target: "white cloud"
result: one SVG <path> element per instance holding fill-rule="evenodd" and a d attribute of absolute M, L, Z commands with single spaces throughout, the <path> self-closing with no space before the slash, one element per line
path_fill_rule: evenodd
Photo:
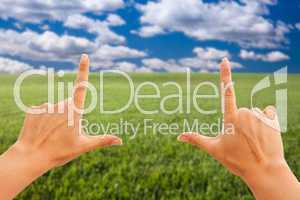
<path fill-rule="evenodd" d="M 161 34 L 164 34 L 165 32 L 161 27 L 157 26 L 145 26 L 141 27 L 139 31 L 133 30 L 132 29 L 131 33 L 136 34 L 142 37 L 150 37 Z"/>
<path fill-rule="evenodd" d="M 265 60 L 270 62 L 274 62 L 286 60 L 289 60 L 290 58 L 289 56 L 279 51 L 273 51 L 271 52 L 266 55 L 266 59 Z"/>
<path fill-rule="evenodd" d="M 171 72 L 178 71 L 176 72 L 185 71 L 186 68 L 185 68 L 180 65 L 174 60 L 173 59 L 167 60 L 166 61 L 156 58 L 150 58 L 148 59 L 143 59 L 142 62 L 145 68 L 147 68 L 151 70 L 152 71 L 164 71 Z"/>
<path fill-rule="evenodd" d="M 264 17 L 270 13 L 266 5 L 274 5 L 278 1 L 270 0 L 241 0 L 240 2 L 234 1 L 220 1 L 216 3 L 206 3 L 201 0 L 162 0 L 158 1 L 150 1 L 145 4 L 138 4 L 137 7 L 142 14 L 140 19 L 142 26 L 140 30 L 136 31 L 140 36 L 146 37 L 169 32 L 181 32 L 188 36 L 201 40 L 217 40 L 237 43 L 243 47 L 274 48 L 282 45 L 288 42 L 285 34 L 290 31 L 289 26 L 280 21 L 274 22 Z"/>
<path fill-rule="evenodd" d="M 187 69 L 185 68 L 190 68 L 195 71 L 217 71 L 219 68 L 219 63 L 221 58 L 226 57 L 230 58 L 231 56 L 229 52 L 227 51 L 216 49 L 211 47 L 205 48 L 198 47 L 193 49 L 193 51 L 196 55 L 195 57 L 183 58 L 176 60 L 172 59 L 168 60 L 162 60 L 157 58 L 143 59 L 142 62 L 144 66 L 145 67 L 150 69 L 153 71 L 184 71 Z M 231 62 L 232 68 L 242 68 L 243 66 L 239 63 L 235 62 Z"/>
<path fill-rule="evenodd" d="M 226 57 L 230 58 L 231 56 L 229 52 L 225 50 L 221 50 L 210 47 L 206 48 L 196 47 L 193 51 L 196 55 L 195 57 L 185 58 L 180 59 L 179 62 L 183 66 L 191 68 L 195 70 L 204 71 L 215 71 L 219 69 L 219 63 L 222 58 Z M 241 64 L 231 61 L 232 68 L 241 68 L 242 66 Z"/>
<path fill-rule="evenodd" d="M 102 44 L 115 44 L 124 43 L 126 39 L 122 36 L 115 33 L 115 32 L 111 31 L 109 27 L 112 26 L 116 26 L 125 24 L 125 22 L 122 18 L 117 15 L 112 14 L 108 15 L 107 19 L 103 21 L 97 20 L 95 20 L 79 14 L 75 14 L 67 17 L 66 22 L 65 20 L 64 25 L 67 27 L 78 29 L 83 29 L 87 31 L 88 32 L 97 34 L 97 42 L 101 43 Z"/>
<path fill-rule="evenodd" d="M 203 60 L 197 57 L 192 57 L 194 58 L 184 58 L 179 60 L 180 64 L 186 67 L 188 67 L 196 71 L 215 71 L 219 70 L 219 62 L 221 61 L 215 60 Z M 231 62 L 231 66 L 233 69 L 236 68 L 241 68 L 243 67 L 240 63 L 232 61 Z"/>
<path fill-rule="evenodd" d="M 102 45 L 104 46 L 99 46 L 91 55 L 90 53 L 91 60 L 91 64 L 94 70 L 95 69 L 104 69 L 121 68 L 125 69 L 125 68 L 129 69 L 130 67 L 134 67 L 133 64 L 129 67 L 129 62 L 120 62 L 120 60 L 138 58 L 142 58 L 148 56 L 145 52 L 134 49 L 124 46 L 118 46 Z"/>
<path fill-rule="evenodd" d="M 138 67 L 140 68 L 136 68 L 135 71 L 136 72 L 144 73 L 148 73 L 153 72 L 150 68 L 142 67 Z"/>
<path fill-rule="evenodd" d="M 218 70 L 218 62 L 214 60 L 204 60 L 200 59 L 197 57 L 194 57 L 190 58 L 184 58 L 179 60 L 180 64 L 189 68 L 193 68 L 191 69 L 196 70 L 202 71 L 203 70 L 210 71 L 214 71 Z"/>
<path fill-rule="evenodd" d="M 253 51 L 241 50 L 240 53 L 240 57 L 247 60 L 260 60 L 268 62 L 276 62 L 285 60 L 289 60 L 290 59 L 289 56 L 279 51 L 274 51 L 264 54 L 258 54 Z"/>
<path fill-rule="evenodd" d="M 110 26 L 120 26 L 126 24 L 126 22 L 118 15 L 114 14 L 110 14 L 106 17 L 108 18 L 104 21 Z"/>
<path fill-rule="evenodd" d="M 295 26 L 299 31 L 300 29 L 300 23 L 295 24 Z"/>
<path fill-rule="evenodd" d="M 267 4 L 272 5 L 276 5 L 278 1 L 276 0 L 256 0 L 256 1 Z M 250 0 L 248 0 L 248 1 L 249 1 Z"/>
<path fill-rule="evenodd" d="M 73 56 L 77 56 L 83 52 L 89 52 L 95 48 L 95 44 L 87 39 L 72 36 L 64 35 L 60 36 L 53 32 L 47 31 L 41 34 L 28 30 L 23 32 L 19 32 L 12 30 L 0 30 L 0 54 L 5 55 L 18 56 L 22 58 L 36 60 L 45 60 L 64 61 L 68 61 L 72 60 Z"/>
<path fill-rule="evenodd" d="M 28 1 L 20 0 L 14 0 L 13 2 L 10 0 L 1 0 L 0 9 L 0 17 L 5 19 L 10 18 L 14 18 L 21 21 L 36 23 L 39 23 L 44 20 L 54 20 L 63 21 L 69 16 L 75 13 L 81 13 L 92 12 L 97 14 L 108 11 L 113 11 L 120 8 L 124 7 L 125 3 L 121 0 L 74 0 L 70 1 L 62 0 L 63 1 L 55 0 L 32 0 Z"/>
<path fill-rule="evenodd" d="M 45 24 L 41 26 L 41 29 L 45 31 L 50 30 L 50 26 L 46 24 Z"/>
<path fill-rule="evenodd" d="M 20 73 L 22 72 L 33 68 L 32 66 L 22 62 L 15 60 L 7 58 L 1 57 L 0 58 L 0 73 L 4 73 L 13 74 Z"/>
<path fill-rule="evenodd" d="M 230 57 L 230 53 L 229 52 L 225 50 L 221 50 L 210 47 L 206 48 L 196 47 L 198 48 L 194 48 L 193 52 L 197 55 L 198 58 L 205 60 L 219 60 L 225 57 Z"/>
<path fill-rule="evenodd" d="M 15 0 L 12 2 L 9 0 L 2 0 L 0 6 L 0 18 L 5 19 L 12 18 L 16 19 L 18 27 L 22 27 L 26 21 L 36 24 L 40 24 L 40 28 L 43 30 L 49 30 L 49 27 L 45 20 L 50 21 L 60 21 L 67 27 L 86 30 L 97 35 L 97 42 L 104 44 L 117 44 L 125 42 L 126 38 L 116 33 L 110 29 L 110 27 L 124 25 L 125 21 L 118 15 L 110 13 L 104 21 L 97 20 L 84 16 L 88 11 L 100 15 L 106 14 L 109 12 L 114 11 L 125 6 L 124 0 L 88 0 L 80 1 L 82 0 L 65 1 L 49 0 L 45 1 L 41 0 L 33 0 L 29 1 L 19 0 Z"/>
<path fill-rule="evenodd" d="M 113 63 L 113 66 L 110 67 L 110 68 L 123 71 L 126 72 L 140 72 L 144 73 L 149 72 L 153 72 L 150 68 L 144 67 L 139 67 L 135 64 L 130 62 L 124 61 L 120 62 Z"/>
<path fill-rule="evenodd" d="M 60 21 L 67 27 L 86 30 L 86 31 L 97 35 L 97 42 L 104 44 L 118 44 L 126 42 L 126 38 L 116 33 L 109 28 L 112 26 L 117 26 L 124 25 L 125 21 L 119 16 L 115 14 L 108 14 L 106 19 L 102 21 L 93 19 L 85 16 L 83 14 L 90 12 L 100 15 L 106 14 L 109 12 L 114 11 L 125 6 L 124 0 L 83 0 L 85 1 L 77 0 L 70 1 L 44 0 L 32 0 L 28 1 L 20 0 L 15 0 L 12 2 L 9 0 L 2 0 L 0 6 L 0 18 L 5 19 L 12 18 L 16 19 L 19 26 L 22 26 L 24 22 L 30 22 L 36 24 L 40 24 L 41 30 L 49 30 L 49 26 L 45 22 L 45 20 L 50 21 Z"/>
<path fill-rule="evenodd" d="M 141 51 L 129 48 L 125 46 L 114 46 L 104 45 L 100 47 L 92 54 L 92 56 L 95 61 L 100 60 L 105 60 L 109 59 L 110 60 L 114 60 L 128 58 L 136 58 L 145 57 L 146 55 L 146 53 Z"/>
<path fill-rule="evenodd" d="M 19 32 L 12 30 L 0 30 L 0 54 L 2 55 L 17 56 L 21 58 L 42 61 L 52 61 L 71 62 L 76 63 L 79 56 L 83 53 L 89 53 L 93 62 L 97 68 L 99 66 L 105 68 L 114 66 L 114 61 L 122 59 L 146 57 L 146 52 L 141 51 L 124 46 L 113 46 L 106 44 L 104 45 L 100 43 L 88 40 L 84 38 L 77 37 L 66 35 L 62 35 L 60 36 L 53 32 L 47 31 L 40 34 L 29 30 L 23 32 Z"/>
<path fill-rule="evenodd" d="M 133 63 L 127 62 L 123 61 L 125 62 L 120 62 L 116 63 L 116 65 L 117 69 L 125 72 L 132 72 L 136 70 L 137 69 L 137 65 Z"/>

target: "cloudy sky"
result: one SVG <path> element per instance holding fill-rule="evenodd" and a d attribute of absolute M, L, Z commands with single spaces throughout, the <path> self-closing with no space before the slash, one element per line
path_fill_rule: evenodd
<path fill-rule="evenodd" d="M 227 56 L 233 61 L 234 70 L 244 72 L 270 72 L 287 65 L 290 72 L 300 72 L 300 0 L 218 0 L 158 0 L 154 1 L 140 0 L 34 0 L 27 1 L 21 0 L 1 0 L 0 9 L 0 72 L 15 73 L 32 68 L 49 67 L 57 69 L 73 70 L 75 69 L 81 53 L 88 53 L 91 58 L 91 64 L 94 71 L 106 69 L 120 69 L 126 71 L 140 71 L 144 72 L 159 71 L 183 71 L 188 67 L 195 71 L 209 72 L 218 70 L 218 63 L 222 57 Z"/>

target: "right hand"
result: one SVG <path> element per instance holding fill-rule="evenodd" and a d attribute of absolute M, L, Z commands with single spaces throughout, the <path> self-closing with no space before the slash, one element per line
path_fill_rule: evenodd
<path fill-rule="evenodd" d="M 220 67 L 221 75 L 221 80 L 225 86 L 229 84 L 225 92 L 224 101 L 224 106 L 225 110 L 224 117 L 224 132 L 215 137 L 209 137 L 196 133 L 184 133 L 179 136 L 178 140 L 192 144 L 199 148 L 204 150 L 217 160 L 231 172 L 245 180 L 252 189 L 257 182 L 262 182 L 271 186 L 274 179 L 270 180 L 269 177 L 279 176 L 283 170 L 286 174 L 290 174 L 289 168 L 285 160 L 283 146 L 276 109 L 272 106 L 268 106 L 263 112 L 256 108 L 251 110 L 246 108 L 237 109 L 234 89 L 231 81 L 231 69 L 229 61 L 225 58 L 222 62 Z M 291 180 L 296 181 L 294 176 Z"/>

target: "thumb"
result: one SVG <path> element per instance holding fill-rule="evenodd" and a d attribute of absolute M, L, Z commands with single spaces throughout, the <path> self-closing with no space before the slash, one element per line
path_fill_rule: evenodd
<path fill-rule="evenodd" d="M 122 145 L 122 139 L 116 136 L 112 135 L 108 135 L 92 136 L 84 135 L 82 139 L 81 140 L 81 144 L 83 147 L 85 152 L 91 151 L 96 149 L 99 148 L 109 147 L 115 145 Z"/>
<path fill-rule="evenodd" d="M 264 113 L 269 119 L 274 120 L 276 118 L 277 112 L 275 107 L 273 106 L 268 106 L 264 109 L 263 113 L 264 111 Z"/>
<path fill-rule="evenodd" d="M 177 139 L 180 141 L 188 143 L 194 145 L 203 150 L 211 154 L 213 154 L 214 151 L 216 146 L 217 140 L 215 137 L 209 137 L 202 135 L 198 133 L 182 133 Z"/>

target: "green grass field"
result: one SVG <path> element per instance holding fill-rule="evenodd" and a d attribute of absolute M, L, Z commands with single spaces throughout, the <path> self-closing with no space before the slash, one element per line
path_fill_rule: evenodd
<path fill-rule="evenodd" d="M 146 134 L 141 129 L 133 140 L 129 134 L 120 135 L 124 141 L 124 146 L 99 150 L 87 154 L 64 166 L 47 173 L 19 195 L 17 199 L 31 200 L 44 200 L 121 199 L 139 200 L 146 199 L 211 199 L 218 200 L 253 199 L 250 192 L 245 185 L 239 178 L 235 177 L 205 153 L 185 144 L 177 142 L 175 134 L 167 134 L 157 130 Z M 149 115 L 142 115 L 132 103 L 129 109 L 120 114 L 110 115 L 104 115 L 99 112 L 99 106 L 91 113 L 83 116 L 91 122 L 107 124 L 111 122 L 119 122 L 120 118 L 134 124 L 143 124 L 145 118 L 152 119 L 154 123 L 175 123 L 182 124 L 185 118 L 191 122 L 196 118 L 203 122 L 216 122 L 220 114 L 220 98 L 210 100 L 199 100 L 198 104 L 203 108 L 216 108 L 219 112 L 213 115 L 201 115 L 193 109 L 190 114 L 180 113 L 169 115 L 161 113 Z M 300 177 L 300 75 L 289 75 L 287 85 L 277 86 L 281 88 L 288 87 L 288 132 L 283 134 L 286 158 L 298 178 Z M 16 76 L 0 75 L 0 147 L 1 153 L 14 143 L 22 126 L 24 115 L 16 105 L 13 96 L 13 87 Z M 112 75 L 105 76 L 104 98 L 105 108 L 109 109 L 116 108 L 127 102 L 129 89 L 125 78 Z M 184 100 L 186 95 L 186 74 L 162 74 L 130 74 L 136 86 L 146 81 L 152 81 L 159 85 L 162 97 L 167 95 L 176 93 L 177 89 L 173 87 L 164 87 L 163 82 L 174 81 L 180 84 L 183 90 Z M 28 105 L 37 105 L 47 101 L 47 79 L 40 77 L 34 77 L 25 81 L 22 88 L 22 99 Z M 250 103 L 250 92 L 252 88 L 265 74 L 235 74 L 234 78 L 238 105 L 249 107 Z M 262 108 L 275 102 L 275 86 L 260 93 L 255 97 L 255 106 Z M 194 73 L 192 77 L 192 89 L 199 83 L 207 80 L 218 83 L 218 74 L 198 74 Z M 158 109 L 161 98 L 156 100 L 141 100 L 141 106 L 146 109 Z M 99 74 L 90 74 L 90 82 L 99 90 Z M 56 81 L 70 81 L 74 79 L 75 75 L 68 75 L 63 78 L 56 77 Z M 172 100 L 166 102 L 168 109 L 176 108 L 178 101 Z M 153 94 L 153 89 L 149 87 L 142 90 L 142 94 Z M 200 92 L 204 94 L 212 93 L 210 88 L 203 88 Z M 87 105 L 91 98 L 87 98 Z M 184 106 L 188 103 L 184 101 Z"/>

